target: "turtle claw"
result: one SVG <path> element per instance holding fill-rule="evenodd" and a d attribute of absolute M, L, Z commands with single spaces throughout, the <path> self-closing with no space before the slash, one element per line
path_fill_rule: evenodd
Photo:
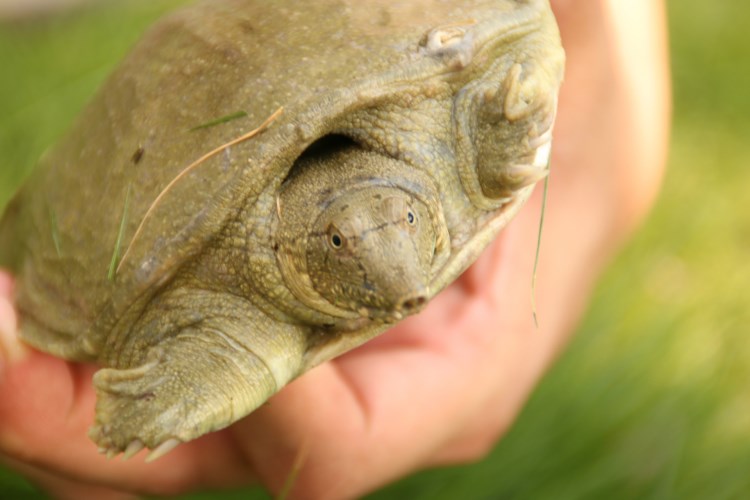
<path fill-rule="evenodd" d="M 165 455 L 171 451 L 182 442 L 178 439 L 174 438 L 170 438 L 160 444 L 154 449 L 149 453 L 145 460 L 145 462 L 149 463 L 158 459 Z"/>
<path fill-rule="evenodd" d="M 133 439 L 124 450 L 119 449 L 116 447 L 99 447 L 98 452 L 106 456 L 107 459 L 110 460 L 122 452 L 122 461 L 128 460 L 143 450 L 147 446 L 139 439 Z M 161 443 L 148 454 L 145 460 L 148 463 L 158 459 L 170 452 L 183 442 L 176 438 L 171 438 Z"/>
<path fill-rule="evenodd" d="M 131 441 L 126 448 L 123 453 L 122 460 L 127 460 L 131 458 L 139 452 L 145 447 L 144 443 L 140 439 L 136 439 Z"/>

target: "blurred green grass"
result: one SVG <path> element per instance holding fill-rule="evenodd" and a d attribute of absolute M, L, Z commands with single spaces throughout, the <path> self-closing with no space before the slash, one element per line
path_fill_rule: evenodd
<path fill-rule="evenodd" d="M 750 182 L 750 51 L 745 20 L 750 19 L 750 3 L 685 0 L 669 2 L 675 97 L 675 119 L 670 166 L 661 198 L 648 222 L 615 262 L 599 285 L 590 310 L 571 345 L 540 385 L 513 428 L 484 462 L 420 473 L 371 495 L 371 499 L 416 498 L 631 499 L 750 499 L 750 344 L 746 339 L 750 317 L 750 202 L 746 192 Z M 160 0 L 110 6 L 40 21 L 0 26 L 0 207 L 4 204 L 38 156 L 60 135 L 119 58 L 151 21 L 180 0 Z M 44 498 L 21 478 L 0 468 L 0 498 Z M 183 498 L 265 498 L 259 490 L 244 490 L 220 495 L 190 495 Z"/>

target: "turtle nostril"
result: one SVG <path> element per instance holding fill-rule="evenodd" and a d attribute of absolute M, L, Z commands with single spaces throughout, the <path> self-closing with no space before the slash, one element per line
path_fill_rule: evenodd
<path fill-rule="evenodd" d="M 425 304 L 427 300 L 425 296 L 417 296 L 415 297 L 411 297 L 407 299 L 402 301 L 398 309 L 407 311 L 419 308 L 420 307 Z"/>

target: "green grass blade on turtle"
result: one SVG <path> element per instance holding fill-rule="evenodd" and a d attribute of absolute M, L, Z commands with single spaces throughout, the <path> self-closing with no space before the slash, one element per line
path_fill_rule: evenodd
<path fill-rule="evenodd" d="M 51 236 L 56 253 L 59 258 L 61 255 L 61 249 L 59 232 L 57 219 L 57 215 L 54 209 L 50 206 L 48 209 L 51 231 Z"/>
<path fill-rule="evenodd" d="M 117 263 L 119 258 L 123 235 L 125 230 L 128 211 L 132 184 L 129 184 L 126 193 L 118 234 L 116 239 L 115 246 L 110 263 L 108 273 L 108 280 L 113 281 L 116 275 Z M 59 245 L 56 241 L 56 249 Z M 54 233 L 54 226 L 53 227 L 53 235 Z M 58 256 L 59 254 L 59 248 L 58 250 Z"/>
<path fill-rule="evenodd" d="M 189 129 L 190 132 L 212 127 L 218 125 L 226 123 L 237 119 L 242 118 L 247 116 L 247 112 L 243 111 L 238 111 L 233 113 L 232 113 L 201 124 Z"/>
<path fill-rule="evenodd" d="M 230 147 L 250 139 L 266 129 L 283 111 L 283 107 L 280 107 L 262 123 L 256 128 L 241 136 L 218 147 L 205 154 L 184 169 L 162 190 L 149 207 L 134 234 L 115 271 L 117 273 L 128 256 L 130 251 L 141 232 L 144 226 L 146 221 L 159 203 L 175 184 L 191 171 L 199 166 L 207 160 Z"/>

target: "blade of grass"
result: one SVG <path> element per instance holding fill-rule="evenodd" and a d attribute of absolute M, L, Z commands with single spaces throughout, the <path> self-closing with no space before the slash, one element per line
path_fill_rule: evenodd
<path fill-rule="evenodd" d="M 237 119 L 242 118 L 247 116 L 247 113 L 244 111 L 239 111 L 218 118 L 214 120 L 201 124 L 189 129 L 190 132 L 211 127 L 231 121 Z"/>
<path fill-rule="evenodd" d="M 126 224 L 128 208 L 129 208 L 129 201 L 131 189 L 131 185 L 129 183 L 126 195 L 122 215 L 113 253 L 110 263 L 108 273 L 108 280 L 113 281 L 116 275 L 118 262 L 122 240 Z"/>
<path fill-rule="evenodd" d="M 284 483 L 281 489 L 275 498 L 275 500 L 286 500 L 289 496 L 294 485 L 305 462 L 309 451 L 309 442 L 304 442 L 298 451 L 295 458 L 289 473 L 286 478 Z"/>
<path fill-rule="evenodd" d="M 537 272 L 539 261 L 543 227 L 547 202 L 550 173 L 550 160 L 548 160 L 547 165 L 548 174 L 545 178 L 544 182 L 542 202 L 536 248 L 534 264 L 532 275 L 531 298 L 532 312 L 535 328 L 539 329 L 536 302 L 536 294 Z"/>
<path fill-rule="evenodd" d="M 121 259 L 115 271 L 118 271 L 129 254 L 130 251 L 141 232 L 147 219 L 161 200 L 171 189 L 176 183 L 191 171 L 205 161 L 228 148 L 251 138 L 263 131 L 283 112 L 283 107 L 280 107 L 261 124 L 256 128 L 241 136 L 208 152 L 182 170 L 160 193 L 152 203 L 146 212 Z"/>
<path fill-rule="evenodd" d="M 56 213 L 52 208 L 53 207 L 48 207 L 51 229 L 51 235 L 54 246 L 58 257 L 61 257 L 61 247 L 60 242 L 58 225 Z"/>

